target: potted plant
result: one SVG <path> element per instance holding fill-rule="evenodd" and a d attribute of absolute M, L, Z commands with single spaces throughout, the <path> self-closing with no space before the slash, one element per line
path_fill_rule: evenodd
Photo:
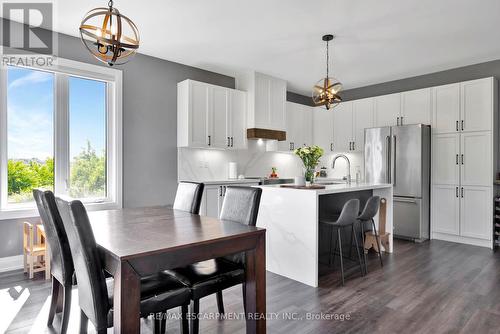
<path fill-rule="evenodd" d="M 322 156 L 324 152 L 322 148 L 318 146 L 314 145 L 312 146 L 307 146 L 298 148 L 294 150 L 294 154 L 296 154 L 302 161 L 304 165 L 305 170 L 305 174 L 304 174 L 306 182 L 311 184 L 314 180 L 315 168 L 319 164 L 319 160 Z"/>

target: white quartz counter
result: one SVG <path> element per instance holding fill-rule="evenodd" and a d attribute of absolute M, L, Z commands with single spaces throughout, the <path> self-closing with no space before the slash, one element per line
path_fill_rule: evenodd
<path fill-rule="evenodd" d="M 216 185 L 237 184 L 257 184 L 261 181 L 258 179 L 224 179 L 222 180 L 180 180 L 182 183 L 182 181 L 193 182 L 201 182 L 205 184 L 206 185 Z"/>
<path fill-rule="evenodd" d="M 351 192 L 367 190 L 379 189 L 388 188 L 392 188 L 392 184 L 381 184 L 361 183 L 357 183 L 353 182 L 350 184 L 344 183 L 342 184 L 324 185 L 325 189 L 300 189 L 285 187 L 280 187 L 280 185 L 264 185 L 259 187 L 274 189 L 278 188 L 282 191 L 289 192 L 297 191 L 302 192 L 313 192 L 319 195 L 328 194 L 340 193 L 345 192 Z"/>
<path fill-rule="evenodd" d="M 367 196 L 372 195 L 387 199 L 386 218 L 386 231 L 390 234 L 388 252 L 392 252 L 393 210 L 393 190 L 391 184 L 377 184 L 357 183 L 343 184 L 325 185 L 325 189 L 300 189 L 281 187 L 277 185 L 257 186 L 263 188 L 257 224 L 258 227 L 266 228 L 266 264 L 267 270 L 314 287 L 318 286 L 319 236 L 319 213 L 324 209 L 324 205 L 341 208 L 348 198 L 358 198 L 366 200 Z M 378 227 L 378 213 L 374 220 Z M 373 194 L 366 194 L 369 190 Z"/>

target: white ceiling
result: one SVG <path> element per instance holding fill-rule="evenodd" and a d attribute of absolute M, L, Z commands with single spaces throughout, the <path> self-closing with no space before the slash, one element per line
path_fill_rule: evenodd
<path fill-rule="evenodd" d="M 266 0 L 115 0 L 115 6 L 138 25 L 141 35 L 141 53 L 226 74 L 233 75 L 244 69 L 252 69 L 288 80 L 288 90 L 309 95 L 311 86 L 325 74 L 325 46 L 321 39 L 322 34 L 332 33 L 337 36 L 333 44 L 333 74 L 344 83 L 346 88 L 353 88 L 500 58 L 500 0 Z M 107 0 L 57 0 L 56 30 L 77 37 L 79 23 L 85 13 L 92 8 L 107 5 Z"/>

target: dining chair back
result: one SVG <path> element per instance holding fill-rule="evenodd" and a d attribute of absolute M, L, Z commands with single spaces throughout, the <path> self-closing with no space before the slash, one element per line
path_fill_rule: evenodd
<path fill-rule="evenodd" d="M 255 226 L 257 219 L 262 191 L 262 188 L 248 187 L 233 187 L 229 186 L 226 191 L 221 211 L 220 219 L 232 221 L 251 226 Z"/>
<path fill-rule="evenodd" d="M 62 307 L 61 333 L 65 333 L 69 322 L 73 281 L 74 267 L 67 235 L 52 191 L 46 190 L 34 189 L 33 194 L 45 232 L 46 237 L 49 245 L 50 263 L 52 283 L 51 305 L 49 310 L 48 325 L 52 325 L 56 311 Z M 59 294 L 62 294 L 62 305 L 58 305 Z"/>
<path fill-rule="evenodd" d="M 108 327 L 107 315 L 110 308 L 108 301 L 108 296 L 105 278 L 97 246 L 87 213 L 81 201 L 77 200 L 69 201 L 60 198 L 56 198 L 56 202 L 67 234 L 75 268 L 75 271 L 78 282 L 79 305 L 81 310 L 96 327 L 98 331 Z"/>
<path fill-rule="evenodd" d="M 188 182 L 179 182 L 173 207 L 174 209 L 189 212 L 193 214 L 199 214 L 201 203 L 204 187 L 204 183 Z"/>

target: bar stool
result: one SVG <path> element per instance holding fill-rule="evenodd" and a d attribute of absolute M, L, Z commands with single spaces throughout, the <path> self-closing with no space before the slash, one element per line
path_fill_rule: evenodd
<path fill-rule="evenodd" d="M 359 212 L 359 208 L 360 204 L 358 199 L 351 199 L 345 203 L 342 210 L 340 215 L 337 220 L 333 221 L 322 219 L 319 223 L 331 227 L 331 237 L 330 250 L 329 254 L 330 258 L 335 256 L 335 252 L 337 247 L 332 252 L 332 245 L 334 242 L 334 231 L 336 228 L 337 233 L 340 262 L 341 269 L 342 285 L 345 283 L 344 276 L 343 256 L 342 249 L 342 238 L 341 231 L 345 228 L 351 227 L 351 232 L 354 236 L 361 274 L 363 277 L 364 275 L 361 258 L 359 250 L 358 239 L 356 233 L 355 225 L 357 221 L 357 216 Z"/>
<path fill-rule="evenodd" d="M 383 260 L 382 260 L 380 240 L 374 221 L 374 218 L 379 210 L 380 202 L 380 196 L 371 196 L 367 201 L 364 208 L 362 213 L 357 217 L 357 219 L 360 225 L 363 241 L 363 246 L 365 243 L 365 224 L 371 222 L 371 227 L 375 236 L 378 245 L 377 250 L 380 259 L 381 267 L 383 267 Z M 367 274 L 367 262 L 366 255 L 365 251 L 363 251 L 365 266 L 365 271 Z M 367 233 L 371 229 L 366 229 Z"/>

